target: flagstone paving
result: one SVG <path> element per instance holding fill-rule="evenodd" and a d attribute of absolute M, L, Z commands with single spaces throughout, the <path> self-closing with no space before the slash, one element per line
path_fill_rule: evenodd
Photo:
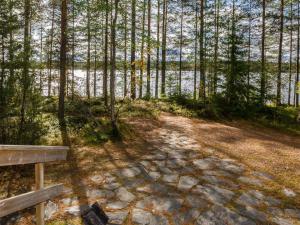
<path fill-rule="evenodd" d="M 125 221 L 129 221 L 133 224 L 144 225 L 178 225 L 182 224 L 209 225 L 221 225 L 225 224 L 232 225 L 275 224 L 281 225 L 300 224 L 300 209 L 286 208 L 281 200 L 262 192 L 260 189 L 266 182 L 274 179 L 271 175 L 257 171 L 251 171 L 244 165 L 230 158 L 221 158 L 215 155 L 212 149 L 206 151 L 206 155 L 201 154 L 202 149 L 193 138 L 171 129 L 162 127 L 157 130 L 159 136 L 148 140 L 152 150 L 147 152 L 137 161 L 131 162 L 120 168 L 116 168 L 106 172 L 93 175 L 89 178 L 95 185 L 88 187 L 87 194 L 90 201 L 99 201 L 109 216 L 111 224 L 121 224 Z M 66 213 L 75 216 L 79 215 L 78 199 L 69 193 L 70 197 L 66 197 L 59 202 Z M 294 190 L 282 190 L 287 196 L 294 197 Z"/>

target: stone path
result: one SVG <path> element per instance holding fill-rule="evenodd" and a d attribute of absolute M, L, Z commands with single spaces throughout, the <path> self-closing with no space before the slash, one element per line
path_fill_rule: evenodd
<path fill-rule="evenodd" d="M 283 225 L 300 224 L 300 209 L 290 208 L 284 208 L 282 201 L 264 193 L 259 190 L 267 180 L 273 180 L 272 176 L 264 173 L 248 171 L 247 167 L 230 158 L 220 158 L 213 154 L 209 149 L 203 150 L 199 144 L 188 135 L 170 128 L 177 124 L 167 124 L 151 132 L 147 138 L 152 151 L 148 151 L 138 160 L 129 164 L 131 166 L 118 167 L 104 173 L 99 173 L 87 178 L 97 186 L 87 190 L 87 196 L 91 202 L 97 201 L 102 205 L 109 216 L 111 224 L 121 224 L 125 221 L 140 225 L 182 225 L 186 224 L 205 225 L 221 225 L 226 224 L 231 225 L 274 224 Z M 66 197 L 60 201 L 60 206 L 68 215 L 79 216 L 78 198 L 70 190 L 66 188 Z M 286 194 L 293 198 L 295 193 L 291 190 L 285 190 Z"/>

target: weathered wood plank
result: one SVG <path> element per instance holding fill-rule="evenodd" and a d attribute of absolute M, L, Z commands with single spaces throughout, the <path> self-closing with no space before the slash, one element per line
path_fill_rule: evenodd
<path fill-rule="evenodd" d="M 39 163 L 35 164 L 35 186 L 36 190 L 40 190 L 44 188 L 44 164 L 42 163 Z M 39 225 L 44 225 L 45 223 L 44 219 L 45 211 L 45 204 L 43 201 L 36 206 L 36 224 Z"/>
<path fill-rule="evenodd" d="M 0 145 L 0 166 L 17 165 L 24 164 L 39 163 L 55 161 L 64 160 L 66 159 L 67 153 L 69 147 L 65 146 L 43 146 L 23 145 Z"/>
<path fill-rule="evenodd" d="M 0 217 L 2 217 L 29 207 L 34 206 L 42 202 L 44 202 L 55 197 L 59 195 L 63 192 L 63 186 L 64 185 L 61 184 L 52 186 L 36 191 L 29 192 L 21 195 L 16 196 L 6 199 L 0 201 Z"/>

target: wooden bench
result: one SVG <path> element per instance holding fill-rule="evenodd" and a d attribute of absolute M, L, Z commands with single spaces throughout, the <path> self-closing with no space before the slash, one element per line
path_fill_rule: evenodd
<path fill-rule="evenodd" d="M 20 165 L 27 164 L 35 164 L 35 190 L 30 192 L 2 200 L 0 200 L 0 218 L 29 207 L 36 206 L 36 221 L 38 225 L 44 225 L 44 215 L 45 209 L 44 202 L 57 196 L 61 194 L 63 190 L 63 185 L 61 184 L 51 186 L 47 187 L 44 187 L 44 163 L 62 160 L 66 160 L 67 154 L 69 147 L 63 146 L 44 146 L 22 145 L 0 145 L 0 166 Z"/>

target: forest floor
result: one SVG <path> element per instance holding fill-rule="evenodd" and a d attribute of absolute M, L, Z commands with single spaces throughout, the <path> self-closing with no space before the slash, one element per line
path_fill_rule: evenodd
<path fill-rule="evenodd" d="M 245 121 L 228 122 L 224 123 L 201 119 L 193 119 L 161 112 L 156 119 L 151 118 L 131 117 L 121 118 L 122 123 L 128 127 L 128 134 L 120 140 L 110 141 L 100 145 L 86 146 L 75 144 L 70 149 L 68 162 L 57 164 L 47 164 L 46 171 L 46 179 L 48 184 L 61 183 L 65 185 L 64 195 L 47 204 L 48 225 L 78 224 L 82 223 L 79 216 L 83 206 L 98 201 L 110 218 L 111 224 L 179 225 L 190 224 L 277 224 L 281 225 L 300 224 L 300 137 L 269 128 L 258 127 Z M 32 218 L 28 212 L 24 217 L 18 219 L 16 224 L 32 224 Z"/>

